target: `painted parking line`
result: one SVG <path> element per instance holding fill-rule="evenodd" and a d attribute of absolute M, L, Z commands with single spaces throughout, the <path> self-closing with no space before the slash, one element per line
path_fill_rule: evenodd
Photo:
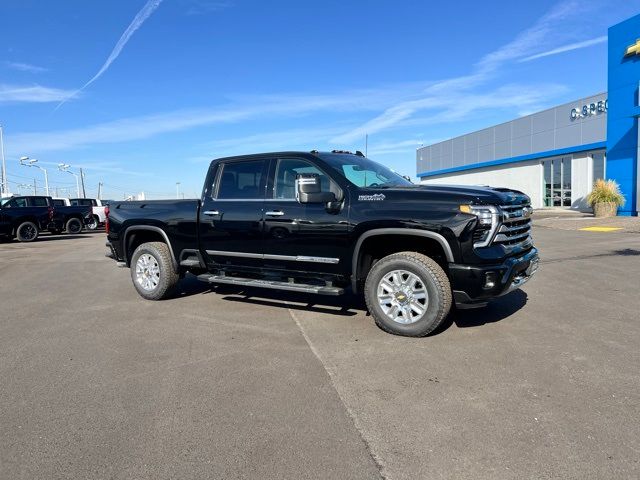
<path fill-rule="evenodd" d="M 621 230 L 623 229 L 620 227 L 608 227 L 594 226 L 590 226 L 592 227 L 587 227 L 579 229 L 581 231 L 602 232 L 609 232 Z"/>

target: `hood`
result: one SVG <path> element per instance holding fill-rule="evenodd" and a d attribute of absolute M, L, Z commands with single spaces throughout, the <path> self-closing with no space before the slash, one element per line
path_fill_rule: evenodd
<path fill-rule="evenodd" d="M 483 186 L 449 185 L 432 184 L 424 185 L 425 184 L 402 187 L 394 187 L 377 191 L 372 191 L 378 189 L 362 189 L 372 194 L 379 193 L 392 196 L 396 193 L 402 196 L 425 196 L 434 197 L 444 196 L 449 200 L 464 203 L 495 205 L 517 205 L 530 203 L 530 198 L 522 192 L 506 188 Z"/>

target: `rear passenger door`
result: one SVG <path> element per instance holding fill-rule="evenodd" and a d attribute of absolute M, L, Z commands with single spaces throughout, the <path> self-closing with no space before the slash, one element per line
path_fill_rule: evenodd
<path fill-rule="evenodd" d="M 266 267 L 304 272 L 338 274 L 344 273 L 345 269 L 351 266 L 346 264 L 349 247 L 348 210 L 344 208 L 338 211 L 328 211 L 325 204 L 301 204 L 296 199 L 296 175 L 303 173 L 314 173 L 320 176 L 323 191 L 333 191 L 339 200 L 344 200 L 345 193 L 330 176 L 306 159 L 284 156 L 272 159 L 270 171 L 270 180 L 264 207 L 265 242 L 264 247 L 265 258 L 264 262 Z"/>
<path fill-rule="evenodd" d="M 201 206 L 199 222 L 201 250 L 208 262 L 215 264 L 237 265 L 247 267 L 261 267 L 263 248 L 262 229 L 263 211 L 268 161 L 265 157 L 224 161 L 218 164 L 213 183 Z"/>

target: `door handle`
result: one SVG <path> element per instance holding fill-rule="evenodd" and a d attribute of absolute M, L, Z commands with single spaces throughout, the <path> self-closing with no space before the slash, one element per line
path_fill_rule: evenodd
<path fill-rule="evenodd" d="M 212 216 L 216 216 L 220 215 L 220 212 L 217 210 L 210 210 L 206 211 L 203 211 L 204 215 Z"/>
<path fill-rule="evenodd" d="M 279 210 L 271 210 L 273 211 L 269 211 L 265 212 L 265 215 L 270 216 L 275 216 L 273 217 L 279 216 L 283 216 L 284 214 L 284 212 Z"/>

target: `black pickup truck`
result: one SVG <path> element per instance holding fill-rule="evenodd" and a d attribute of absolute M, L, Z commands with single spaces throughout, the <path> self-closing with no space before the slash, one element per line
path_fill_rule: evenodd
<path fill-rule="evenodd" d="M 64 230 L 68 233 L 79 233 L 91 217 L 91 207 L 77 206 L 56 206 L 54 201 L 51 197 L 43 196 L 15 196 L 0 199 L 0 236 L 11 239 L 15 238 L 22 242 L 30 242 L 36 240 L 41 232 L 46 231 L 53 233 L 59 233 Z"/>
<path fill-rule="evenodd" d="M 532 209 L 529 198 L 521 192 L 498 188 L 422 185 L 415 185 L 389 169 L 364 157 L 360 152 L 309 152 L 270 153 L 217 159 L 210 164 L 200 200 L 113 202 L 109 208 L 107 225 L 109 256 L 129 267 L 134 286 L 142 297 L 153 300 L 167 298 L 182 275 L 189 271 L 208 283 L 259 287 L 339 296 L 349 289 L 354 293 L 364 295 L 368 309 L 378 325 L 388 332 L 410 336 L 425 336 L 439 326 L 454 303 L 460 308 L 483 306 L 491 299 L 518 288 L 534 275 L 539 257 L 530 234 Z"/>

